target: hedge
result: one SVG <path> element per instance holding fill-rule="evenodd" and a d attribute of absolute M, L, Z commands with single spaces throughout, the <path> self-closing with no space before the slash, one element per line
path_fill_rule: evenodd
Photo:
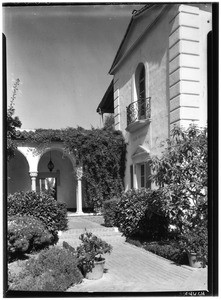
<path fill-rule="evenodd" d="M 103 214 L 105 226 L 109 227 L 116 226 L 117 226 L 117 214 L 118 210 L 117 206 L 119 201 L 119 198 L 115 197 L 111 199 L 104 202 L 103 207 Z"/>
<path fill-rule="evenodd" d="M 22 216 L 25 215 L 33 216 L 37 218 L 42 221 L 45 225 L 48 231 L 53 234 L 53 235 L 56 240 L 58 231 L 67 229 L 68 220 L 67 217 L 67 211 L 66 204 L 62 203 L 58 203 L 53 197 L 48 194 L 44 193 L 39 193 L 32 191 L 25 192 L 17 192 L 8 196 L 7 211 L 9 216 L 18 215 Z"/>
<path fill-rule="evenodd" d="M 169 232 L 169 220 L 164 214 L 162 210 L 161 203 L 161 195 L 158 190 L 151 190 L 141 189 L 135 190 L 133 189 L 121 194 L 120 200 L 117 205 L 117 213 L 115 222 L 119 225 L 119 230 L 127 237 L 137 236 L 144 237 L 151 239 L 158 239 L 165 238 Z"/>

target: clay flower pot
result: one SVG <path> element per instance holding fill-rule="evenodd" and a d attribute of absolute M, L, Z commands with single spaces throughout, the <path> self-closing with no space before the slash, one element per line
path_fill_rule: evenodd
<path fill-rule="evenodd" d="M 102 278 L 104 270 L 105 260 L 103 257 L 102 260 L 98 261 L 94 261 L 94 266 L 91 271 L 85 273 L 85 278 L 91 280 L 96 280 Z"/>
<path fill-rule="evenodd" d="M 188 252 L 189 265 L 194 268 L 201 268 L 205 267 L 205 263 L 204 259 L 195 253 L 191 252 L 192 253 Z"/>

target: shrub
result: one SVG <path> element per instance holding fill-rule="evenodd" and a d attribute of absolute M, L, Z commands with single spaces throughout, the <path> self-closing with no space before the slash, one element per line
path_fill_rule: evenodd
<path fill-rule="evenodd" d="M 188 253 L 195 253 L 202 258 L 204 258 L 206 263 L 207 262 L 208 256 L 208 237 L 207 222 L 202 222 L 202 224 L 200 224 L 194 228 L 192 228 L 189 232 L 189 230 L 181 235 L 180 238 L 179 243 L 180 247 L 186 251 Z"/>
<path fill-rule="evenodd" d="M 123 193 L 117 206 L 117 210 L 118 210 L 116 223 L 117 223 L 121 232 L 127 237 L 131 237 L 136 235 L 141 237 L 144 236 L 150 239 L 159 239 L 164 238 L 168 233 L 168 225 L 169 227 L 168 219 L 163 213 L 161 207 L 160 196 L 159 191 L 142 189 L 138 190 L 128 190 L 127 192 Z"/>
<path fill-rule="evenodd" d="M 53 243 L 53 236 L 47 231 L 45 226 L 40 220 L 35 218 L 31 216 L 11 216 L 8 220 L 8 229 L 7 233 L 8 247 L 8 256 L 10 260 L 19 256 L 22 254 L 32 252 L 30 251 L 41 249 L 48 246 Z"/>
<path fill-rule="evenodd" d="M 13 194 L 8 196 L 7 211 L 9 216 L 18 215 L 22 216 L 25 215 L 33 216 L 37 218 L 43 222 L 50 233 L 52 233 L 55 239 L 57 238 L 57 232 L 60 230 L 66 230 L 68 221 L 67 216 L 67 210 L 66 205 L 62 203 L 58 203 L 55 199 L 48 194 L 43 193 L 39 193 L 32 191 L 27 192 L 17 192 Z"/>
<path fill-rule="evenodd" d="M 120 200 L 116 197 L 113 198 L 104 202 L 103 207 L 103 214 L 105 225 L 106 226 L 108 227 L 117 226 L 117 222 L 116 224 L 117 218 L 117 205 L 119 201 Z"/>
<path fill-rule="evenodd" d="M 163 209 L 170 219 L 170 224 L 176 226 L 178 230 L 182 233 L 200 223 L 202 219 L 207 219 L 207 191 L 208 167 L 207 128 L 201 129 L 194 125 L 192 125 L 184 131 L 182 128 L 176 127 L 172 130 L 170 139 L 166 140 L 164 151 L 161 157 L 152 157 L 151 165 L 153 173 L 152 179 L 159 187 L 162 193 L 161 201 Z"/>
<path fill-rule="evenodd" d="M 32 258 L 28 260 L 22 272 L 21 272 L 16 276 L 10 274 L 9 280 L 10 284 L 9 289 L 12 290 L 35 291 L 66 291 L 71 285 L 80 283 L 82 280 L 82 275 L 80 271 L 77 266 L 77 258 L 71 252 L 66 249 L 59 247 L 55 246 L 47 250 L 42 251 L 37 258 Z"/>

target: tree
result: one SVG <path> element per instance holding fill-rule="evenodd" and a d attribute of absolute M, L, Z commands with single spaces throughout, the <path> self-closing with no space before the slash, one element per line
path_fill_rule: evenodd
<path fill-rule="evenodd" d="M 106 116 L 104 124 L 104 129 L 110 129 L 114 130 L 115 129 L 114 124 L 114 115 L 112 114 L 108 114 L 110 115 Z"/>
<path fill-rule="evenodd" d="M 20 120 L 17 116 L 14 116 L 15 111 L 14 106 L 14 101 L 16 97 L 17 92 L 20 81 L 19 79 L 16 79 L 16 81 L 14 84 L 13 88 L 13 92 L 8 110 L 7 111 L 7 158 L 8 162 L 14 156 L 16 148 L 15 140 L 17 133 L 16 128 L 20 128 L 22 124 Z"/>
<path fill-rule="evenodd" d="M 172 130 L 170 139 L 167 140 L 165 144 L 165 149 L 161 157 L 153 157 L 151 163 L 153 172 L 152 179 L 159 187 L 161 190 L 163 195 L 162 200 L 164 204 L 164 209 L 169 216 L 172 224 L 176 226 L 181 233 L 187 229 L 194 228 L 207 219 L 207 182 L 208 170 L 207 135 L 207 128 L 200 129 L 195 125 L 191 125 L 188 129 L 184 130 L 182 128 L 176 127 Z"/>

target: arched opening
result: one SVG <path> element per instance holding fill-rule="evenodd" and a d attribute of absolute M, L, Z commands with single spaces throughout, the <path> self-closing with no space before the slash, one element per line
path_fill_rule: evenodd
<path fill-rule="evenodd" d="M 7 176 L 8 178 L 7 182 L 8 194 L 12 194 L 19 191 L 26 191 L 31 190 L 31 180 L 29 174 L 29 165 L 24 155 L 17 150 L 16 149 L 14 158 L 11 159 L 8 164 L 7 172 L 8 172 Z"/>
<path fill-rule="evenodd" d="M 38 166 L 38 174 L 36 183 L 36 187 L 37 191 L 43 191 L 47 190 L 52 186 L 54 190 L 54 195 L 58 202 L 62 203 L 66 203 L 68 210 L 72 211 L 76 211 L 76 187 L 77 183 L 73 165 L 72 161 L 69 157 L 64 155 L 62 150 L 58 149 L 51 149 L 43 154 L 39 161 Z M 50 172 L 48 166 L 49 161 L 53 162 L 54 167 Z"/>
<path fill-rule="evenodd" d="M 135 78 L 136 93 L 138 104 L 138 119 L 145 119 L 146 117 L 146 80 L 145 67 L 143 63 L 140 63 L 136 69 Z"/>

